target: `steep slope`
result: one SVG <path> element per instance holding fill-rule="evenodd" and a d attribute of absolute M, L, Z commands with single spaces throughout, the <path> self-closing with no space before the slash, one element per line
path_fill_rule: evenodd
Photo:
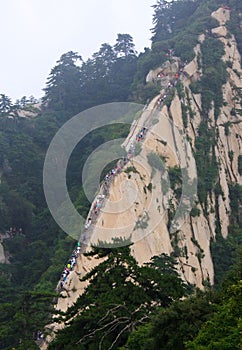
<path fill-rule="evenodd" d="M 161 85 L 161 93 L 153 99 L 133 126 L 124 146 L 128 152 L 136 146 L 140 152 L 130 159 L 121 173 L 115 176 L 109 188 L 109 194 L 102 206 L 99 214 L 91 225 L 89 246 L 100 241 L 110 241 L 113 236 L 131 237 L 134 243 L 131 251 L 140 264 L 148 261 L 152 256 L 162 253 L 174 253 L 179 263 L 180 273 L 186 281 L 202 289 L 206 283 L 214 283 L 214 269 L 210 248 L 211 240 L 216 240 L 218 230 L 226 240 L 229 225 L 231 209 L 229 184 L 236 183 L 242 185 L 242 180 L 238 166 L 242 148 L 241 111 L 241 96 L 242 80 L 241 59 L 234 36 L 228 33 L 226 25 L 230 14 L 228 9 L 220 8 L 211 15 L 219 22 L 219 26 L 212 29 L 212 33 L 205 33 L 199 36 L 197 45 L 194 49 L 195 57 L 191 62 L 182 62 L 172 55 L 165 65 L 149 73 L 147 82 L 154 80 Z M 207 115 L 204 111 L 204 95 L 193 87 L 204 77 L 202 45 L 210 35 L 224 44 L 224 53 L 222 59 L 226 64 L 227 78 L 222 87 L 223 101 L 219 114 L 216 110 L 216 106 L 213 101 Z M 88 259 L 81 254 L 75 270 L 70 273 L 62 291 L 56 307 L 58 310 L 65 311 L 78 297 L 86 285 L 78 279 L 96 265 L 97 261 Z M 211 168 L 203 169 L 208 178 L 208 182 L 213 179 L 214 188 L 206 192 L 205 199 L 200 181 L 201 161 L 205 165 L 210 164 Z M 204 152 L 204 159 L 198 158 L 200 149 L 206 143 L 209 150 Z M 146 127 L 145 134 L 139 141 L 136 137 Z M 198 176 L 198 193 L 196 196 L 196 184 Z M 157 161 L 152 165 L 152 159 Z"/>

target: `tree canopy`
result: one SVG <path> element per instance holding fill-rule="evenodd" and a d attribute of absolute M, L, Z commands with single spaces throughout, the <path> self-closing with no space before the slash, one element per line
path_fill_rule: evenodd
<path fill-rule="evenodd" d="M 220 0 L 158 0 L 154 6 L 154 21 L 151 46 L 137 55 L 132 38 L 129 34 L 118 34 L 114 46 L 106 42 L 85 62 L 79 53 L 71 51 L 63 54 L 52 69 L 46 83 L 42 105 L 33 118 L 20 117 L 18 111 L 33 110 L 37 101 L 33 96 L 20 98 L 15 102 L 4 93 L 0 94 L 0 216 L 1 239 L 6 253 L 7 264 L 0 264 L 0 348 L 6 350 L 15 349 L 36 349 L 36 332 L 43 329 L 52 318 L 52 304 L 57 296 L 54 291 L 64 264 L 76 243 L 62 231 L 53 220 L 46 204 L 42 187 L 42 172 L 45 154 L 51 140 L 61 125 L 75 114 L 98 104 L 119 101 L 134 101 L 143 103 L 160 93 L 160 85 L 146 83 L 146 77 L 150 70 L 161 66 L 167 59 L 167 51 L 172 48 L 183 63 L 194 58 L 194 47 L 200 34 L 206 31 L 206 39 L 201 46 L 201 68 L 204 74 L 200 81 L 191 85 L 191 91 L 202 94 L 202 122 L 198 128 L 194 149 L 198 173 L 198 199 L 205 213 L 208 214 L 207 198 L 214 193 L 216 211 L 219 196 L 223 195 L 218 179 L 219 165 L 215 158 L 216 131 L 208 125 L 208 115 L 213 105 L 216 119 L 223 104 L 222 86 L 227 78 L 228 63 L 223 62 L 224 47 L 210 29 L 219 25 L 210 13 L 222 5 Z M 213 349 L 220 348 L 237 349 L 240 345 L 241 320 L 239 314 L 241 307 L 241 266 L 230 274 L 227 280 L 223 281 L 224 276 L 234 263 L 241 241 L 241 188 L 239 184 L 230 183 L 228 187 L 231 208 L 229 234 L 226 240 L 222 237 L 220 221 L 216 220 L 216 240 L 210 243 L 215 272 L 215 288 L 183 299 L 187 291 L 176 270 L 174 258 L 161 255 L 153 258 L 151 262 L 141 267 L 130 254 L 130 246 L 115 249 L 94 247 L 93 256 L 102 260 L 101 264 L 84 278 L 91 283 L 85 292 L 65 317 L 68 327 L 58 334 L 50 349 L 96 349 L 100 343 L 103 348 L 138 349 Z M 77 209 L 83 216 L 87 214 L 90 204 L 85 196 L 80 175 L 86 159 L 93 150 L 102 143 L 114 138 L 125 137 L 129 131 L 127 126 L 116 125 L 99 129 L 87 135 L 73 151 L 67 173 L 67 183 L 71 199 Z M 234 34 L 240 53 L 242 53 L 241 18 L 242 4 L 241 0 L 224 0 L 224 5 L 230 6 L 230 19 L 228 23 L 228 36 Z M 172 168 L 169 174 L 175 189 L 179 189 L 180 169 Z M 19 233 L 13 238 L 8 233 L 11 227 L 16 227 Z M 230 121 L 224 124 L 225 136 L 229 135 Z M 192 113 L 187 105 L 190 119 Z"/>
<path fill-rule="evenodd" d="M 83 279 L 89 282 L 88 286 L 65 317 L 67 327 L 57 335 L 56 340 L 50 344 L 49 349 L 70 349 L 74 347 L 77 349 L 93 349 L 98 346 L 101 349 L 116 349 L 125 344 L 129 334 L 136 329 L 138 325 L 142 324 L 148 321 L 152 313 L 159 306 L 166 307 L 176 300 L 185 295 L 186 291 L 185 285 L 181 281 L 178 275 L 174 273 L 174 266 L 170 259 L 170 264 L 166 266 L 164 271 L 160 266 L 165 257 L 156 257 L 152 264 L 140 267 L 130 253 L 130 245 L 118 247 L 116 247 L 117 243 L 128 244 L 122 240 L 118 239 L 114 242 L 116 248 L 104 248 L 94 247 L 92 252 L 85 254 L 102 260 L 99 265 L 89 272 Z M 156 261 L 160 262 L 156 269 Z"/>

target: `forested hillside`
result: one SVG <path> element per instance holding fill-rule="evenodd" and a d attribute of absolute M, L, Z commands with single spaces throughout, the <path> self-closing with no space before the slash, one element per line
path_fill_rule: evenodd
<path fill-rule="evenodd" d="M 52 138 L 63 123 L 76 113 L 99 104 L 116 101 L 126 101 L 130 93 L 131 85 L 136 69 L 137 58 L 132 39 L 129 34 L 119 34 L 115 46 L 103 44 L 98 52 L 84 63 L 78 53 L 70 52 L 62 55 L 51 72 L 46 84 L 45 95 L 41 104 L 41 109 L 34 98 L 24 98 L 13 103 L 8 96 L 1 95 L 0 104 L 1 120 L 0 149 L 1 173 L 1 199 L 0 218 L 3 243 L 6 254 L 6 264 L 1 264 L 1 311 L 1 315 L 0 348 L 6 349 L 18 346 L 23 349 L 38 347 L 34 341 L 38 329 L 42 329 L 47 320 L 49 307 L 55 299 L 55 288 L 64 265 L 76 242 L 62 232 L 52 218 L 45 202 L 42 184 L 42 176 L 45 153 Z M 124 137 L 129 130 L 124 127 L 107 127 L 88 135 L 78 146 L 71 159 L 71 166 L 68 170 L 68 182 L 71 196 L 81 214 L 85 216 L 90 205 L 83 193 L 82 188 L 81 170 L 87 157 L 99 144 L 114 137 Z"/>
<path fill-rule="evenodd" d="M 128 349 L 132 350 L 159 349 L 241 349 L 241 317 L 241 247 L 242 233 L 241 222 L 242 186 L 236 179 L 236 174 L 228 174 L 228 194 L 223 191 L 221 180 L 222 159 L 220 165 L 216 153 L 222 143 L 214 126 L 228 104 L 224 99 L 224 90 L 233 75 L 239 84 L 234 84 L 234 99 L 224 122 L 220 126 L 227 138 L 229 162 L 232 170 L 235 157 L 238 174 L 242 176 L 242 154 L 236 155 L 230 145 L 229 137 L 239 125 L 242 113 L 241 74 L 234 66 L 234 56 L 224 62 L 225 46 L 214 30 L 220 23 L 210 14 L 220 8 L 228 12 L 229 19 L 226 23 L 226 40 L 234 36 L 238 52 L 242 56 L 242 4 L 240 0 L 226 0 L 222 3 L 217 0 L 154 0 L 154 10 L 151 48 L 147 48 L 141 53 L 136 52 L 132 37 L 128 34 L 118 34 L 116 42 L 112 47 L 108 42 L 101 45 L 100 50 L 85 62 L 79 53 L 70 51 L 62 55 L 51 70 L 47 80 L 42 101 L 36 101 L 34 97 L 24 97 L 14 103 L 9 96 L 0 93 L 0 238 L 4 250 L 0 266 L 0 349 L 6 350 L 15 349 L 22 350 L 44 348 L 53 349 Z M 133 244 L 127 240 L 125 247 L 105 248 L 97 246 L 87 253 L 86 259 L 94 259 L 100 263 L 82 277 L 82 283 L 89 282 L 88 287 L 65 314 L 55 309 L 61 292 L 56 288 L 65 265 L 76 246 L 77 242 L 60 229 L 49 212 L 42 186 L 42 175 L 45 155 L 52 138 L 62 125 L 76 114 L 94 106 L 111 102 L 135 102 L 147 105 L 160 94 L 161 84 L 155 72 L 168 63 L 173 64 L 175 56 L 183 68 L 195 59 L 199 66 L 196 80 L 184 75 L 189 82 L 189 90 L 177 77 L 176 86 L 163 103 L 170 118 L 174 114 L 170 108 L 177 95 L 181 101 L 182 119 L 185 137 L 191 143 L 198 174 L 198 198 L 190 216 L 191 222 L 203 216 L 209 221 L 212 213 L 215 235 L 211 240 L 210 248 L 214 271 L 214 283 L 202 275 L 203 290 L 198 290 L 194 284 L 184 278 L 178 267 L 182 258 L 196 276 L 195 268 L 188 264 L 187 252 L 179 243 L 179 233 L 173 235 L 170 256 L 162 252 L 141 266 L 132 254 Z M 68 165 L 67 184 L 70 196 L 76 208 L 82 216 L 86 217 L 91 206 L 84 193 L 81 174 L 86 160 L 93 150 L 108 140 L 127 137 L 131 125 L 117 124 L 100 128 L 88 134 L 75 148 Z M 175 194 L 174 203 L 170 203 L 168 222 L 174 218 L 174 209 L 181 196 L 181 168 L 169 167 L 170 184 Z M 53 322 L 53 316 L 59 328 L 66 322 L 66 326 L 49 345 L 42 340 L 50 333 L 50 329 L 45 327 Z M 231 211 L 226 213 L 227 237 L 224 233 L 225 224 L 221 219 L 221 201 L 227 194 Z M 193 236 L 193 244 L 197 250 L 197 259 L 201 267 L 204 251 Z M 197 114 L 201 115 L 201 120 L 195 114 L 188 90 L 202 99 L 196 101 Z M 136 168 L 129 167 L 125 170 L 127 178 L 139 174 Z M 103 176 L 112 168 L 114 164 L 110 164 L 103 170 Z M 152 192 L 152 184 L 145 187 L 146 194 Z M 241 140 L 242 135 L 235 132 L 234 139 Z M 201 43 L 201 52 L 197 53 L 194 48 Z M 197 39 L 203 34 L 206 38 L 201 42 Z M 197 130 L 191 128 L 197 123 Z M 156 78 L 147 79 L 148 75 Z"/>

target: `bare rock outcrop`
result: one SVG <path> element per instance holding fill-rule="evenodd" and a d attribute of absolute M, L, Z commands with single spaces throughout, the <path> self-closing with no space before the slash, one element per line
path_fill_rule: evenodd
<path fill-rule="evenodd" d="M 202 108 L 201 95 L 192 93 L 190 87 L 191 83 L 201 78 L 202 72 L 198 62 L 201 44 L 205 39 L 206 33 L 199 37 L 198 44 L 194 49 L 195 57 L 192 61 L 186 64 L 179 78 L 186 89 L 186 95 L 181 99 L 176 92 L 169 106 L 158 103 L 164 94 L 164 86 L 161 86 L 161 95 L 154 98 L 138 120 L 133 123 L 130 133 L 123 146 L 128 149 L 132 143 L 137 143 L 136 136 L 144 125 L 148 130 L 145 137 L 140 144 L 140 153 L 127 164 L 121 173 L 116 176 L 109 190 L 109 196 L 101 210 L 93 230 L 89 246 L 99 241 L 111 241 L 112 236 L 130 238 L 133 242 L 132 253 L 140 264 L 149 261 L 152 256 L 164 253 L 169 254 L 176 253 L 180 273 L 184 280 L 202 289 L 207 282 L 214 284 L 214 269 L 210 249 L 211 239 L 216 239 L 216 220 L 219 219 L 222 237 L 226 238 L 228 234 L 229 216 L 231 212 L 228 183 L 233 182 L 242 184 L 242 177 L 239 172 L 238 165 L 238 158 L 242 151 L 242 123 L 236 114 L 231 116 L 231 111 L 241 108 L 240 103 L 241 99 L 235 98 L 242 87 L 242 79 L 241 58 L 233 35 L 228 36 L 226 26 L 230 14 L 228 9 L 220 8 L 211 15 L 219 21 L 219 26 L 211 31 L 224 43 L 225 53 L 223 60 L 232 62 L 227 68 L 228 76 L 227 81 L 223 88 L 223 97 L 224 103 L 217 119 L 212 108 L 209 114 L 208 128 L 216 129 L 217 141 L 215 149 L 216 160 L 218 164 L 218 180 L 221 190 L 216 204 L 215 193 L 208 195 L 206 209 L 199 203 L 195 190 L 197 174 L 194 156 L 195 143 L 198 136 L 198 129 L 202 119 Z M 84 274 L 95 266 L 96 260 L 81 256 L 78 262 L 77 269 L 71 273 L 62 295 L 66 299 L 59 299 L 56 308 L 65 311 L 71 304 L 75 302 L 86 286 L 85 282 L 80 282 L 78 274 Z M 175 72 L 179 70 L 179 59 L 172 65 L 166 64 L 150 72 L 147 77 L 147 82 L 166 76 L 173 77 Z M 182 180 L 187 182 L 187 186 L 181 185 L 184 195 L 180 199 L 169 183 L 169 172 L 177 168 L 185 169 L 182 174 Z M 159 171 L 149 162 L 150 154 L 156 155 L 163 162 L 164 168 Z M 185 122 L 181 105 L 189 106 L 190 111 Z"/>

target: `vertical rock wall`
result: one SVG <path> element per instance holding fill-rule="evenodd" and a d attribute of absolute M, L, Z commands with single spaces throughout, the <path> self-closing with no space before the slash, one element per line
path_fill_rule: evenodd
<path fill-rule="evenodd" d="M 131 132 L 123 146 L 128 150 L 131 144 L 137 142 L 136 137 L 142 127 L 146 126 L 148 130 L 144 140 L 139 144 L 142 145 L 140 154 L 136 156 L 127 164 L 125 169 L 114 180 L 110 187 L 108 200 L 100 213 L 91 238 L 90 244 L 96 243 L 100 240 L 110 241 L 113 236 L 130 238 L 133 240 L 132 253 L 140 264 L 148 261 L 152 256 L 176 251 L 181 275 L 184 279 L 200 288 L 208 281 L 213 285 L 214 277 L 214 271 L 210 248 L 211 239 L 216 239 L 216 219 L 220 222 L 222 237 L 227 238 L 230 212 L 229 183 L 233 181 L 242 185 L 242 179 L 238 167 L 238 158 L 242 153 L 242 126 L 241 119 L 236 115 L 231 115 L 231 109 L 241 109 L 241 101 L 240 92 L 242 88 L 242 81 L 241 58 L 237 49 L 236 42 L 232 35 L 227 35 L 226 22 L 229 18 L 229 11 L 221 8 L 211 15 L 219 21 L 219 26 L 211 31 L 223 42 L 225 50 L 224 61 L 232 63 L 227 67 L 228 77 L 223 87 L 223 95 L 224 103 L 218 118 L 214 118 L 214 108 L 211 109 L 207 123 L 208 127 L 216 131 L 217 139 L 215 150 L 221 194 L 218 195 L 218 210 L 215 210 L 216 204 L 216 198 L 214 193 L 210 193 L 207 198 L 207 208 L 200 204 L 196 195 L 191 203 L 183 198 L 183 210 L 181 207 L 175 191 L 170 188 L 165 190 L 165 182 L 169 184 L 169 172 L 165 171 L 161 174 L 153 169 L 148 160 L 150 152 L 158 155 L 168 170 L 177 167 L 186 169 L 190 185 L 196 178 L 196 165 L 194 159 L 195 145 L 198 135 L 198 128 L 203 118 L 202 111 L 201 95 L 192 93 L 190 84 L 200 79 L 203 73 L 198 63 L 201 44 L 207 36 L 203 33 L 198 39 L 198 45 L 194 48 L 195 58 L 186 64 L 179 78 L 184 87 L 184 96 L 180 98 L 176 92 L 169 106 L 160 103 L 161 96 L 166 94 L 165 86 L 169 80 L 179 68 L 179 58 L 172 66 L 168 64 L 150 72 L 147 78 L 147 82 L 154 80 L 161 74 L 161 95 L 155 97 L 144 111 L 140 119 L 133 123 Z M 64 310 L 74 302 L 85 286 L 77 277 L 79 273 L 84 274 L 94 266 L 97 262 L 81 257 L 76 270 L 70 274 L 69 280 L 66 288 L 62 293 L 66 298 L 58 301 L 57 309 Z M 172 210 L 181 212 L 176 219 L 177 231 L 170 231 L 171 220 L 170 215 Z M 183 105 L 189 106 L 191 113 L 187 115 L 187 121 L 185 126 L 181 109 Z M 163 79 L 162 70 L 169 79 Z M 195 214 L 191 215 L 191 208 L 195 209 Z M 188 211 L 183 211 L 186 206 L 190 207 Z M 115 213 L 109 209 L 116 207 Z"/>

